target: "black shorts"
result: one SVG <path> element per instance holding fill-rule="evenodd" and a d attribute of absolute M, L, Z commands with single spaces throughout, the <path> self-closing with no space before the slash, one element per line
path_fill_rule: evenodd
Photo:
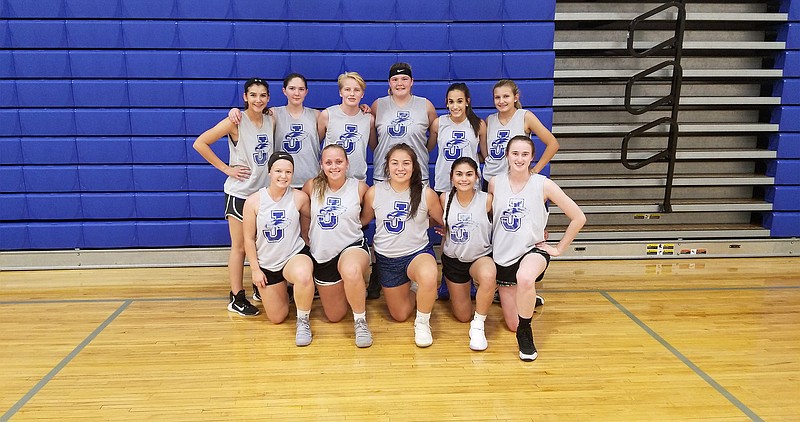
<path fill-rule="evenodd" d="M 267 279 L 267 286 L 277 284 L 285 281 L 285 277 L 283 275 L 283 269 L 276 271 L 271 271 L 264 268 L 260 267 L 261 270 L 265 275 Z M 311 257 L 310 249 L 306 244 L 301 251 L 296 255 L 305 255 Z"/>
<path fill-rule="evenodd" d="M 312 260 L 314 265 L 313 275 L 314 274 L 315 283 L 319 285 L 330 285 L 335 284 L 341 281 L 341 276 L 338 270 L 338 263 L 341 256 L 344 251 L 351 248 L 359 248 L 363 250 L 371 257 L 369 247 L 365 238 L 359 240 L 346 247 L 335 257 L 324 263 L 318 263 L 312 256 Z"/>
<path fill-rule="evenodd" d="M 442 271 L 443 275 L 450 281 L 457 284 L 461 284 L 469 282 L 471 280 L 471 276 L 469 272 L 471 265 L 475 262 L 463 262 L 456 258 L 452 258 L 444 254 L 441 255 Z"/>
<path fill-rule="evenodd" d="M 503 266 L 496 264 L 497 277 L 496 277 L 498 286 L 515 286 L 517 283 L 516 275 L 521 261 L 529 254 L 534 253 L 538 254 L 544 257 L 547 263 L 545 269 L 538 276 L 535 281 L 538 282 L 542 280 L 550 261 L 550 256 L 547 252 L 535 247 L 534 248 L 521 256 L 516 262 L 509 266 Z"/>
<path fill-rule="evenodd" d="M 234 218 L 239 221 L 243 221 L 243 208 L 246 200 L 241 198 L 235 197 L 226 193 L 225 198 L 226 205 L 225 206 L 225 219 L 228 219 L 230 217 Z"/>

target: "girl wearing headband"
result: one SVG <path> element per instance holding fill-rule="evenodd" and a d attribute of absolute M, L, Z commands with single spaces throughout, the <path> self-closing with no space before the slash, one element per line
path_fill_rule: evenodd
<path fill-rule="evenodd" d="M 292 156 L 284 152 L 275 152 L 269 159 L 269 187 L 259 189 L 245 201 L 243 227 L 246 253 L 251 270 L 253 284 L 258 287 L 268 319 L 275 324 L 283 322 L 288 315 L 289 305 L 287 282 L 293 285 L 293 294 L 297 312 L 295 341 L 297 346 L 308 346 L 312 340 L 309 318 L 314 294 L 313 265 L 308 247 L 301 236 L 301 216 L 307 221 L 310 217 L 310 199 L 304 192 L 291 188 L 294 165 Z"/>

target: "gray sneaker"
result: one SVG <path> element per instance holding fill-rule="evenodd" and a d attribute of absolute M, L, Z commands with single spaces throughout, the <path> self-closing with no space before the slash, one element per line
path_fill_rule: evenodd
<path fill-rule="evenodd" d="M 366 348 L 371 346 L 373 342 L 371 331 L 369 329 L 366 320 L 362 318 L 358 318 L 360 319 L 355 320 L 354 326 L 355 332 L 355 343 L 358 348 Z"/>
<path fill-rule="evenodd" d="M 296 346 L 302 347 L 309 345 L 312 341 L 312 336 L 309 319 L 308 317 L 298 317 L 296 323 Z"/>

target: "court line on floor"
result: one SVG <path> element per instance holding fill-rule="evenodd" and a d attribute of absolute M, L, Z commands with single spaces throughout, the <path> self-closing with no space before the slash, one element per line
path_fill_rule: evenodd
<path fill-rule="evenodd" d="M 102 323 L 79 344 L 46 375 L 0 417 L 0 422 L 6 422 L 12 417 L 32 398 L 68 364 L 92 341 L 122 313 L 133 301 L 131 300 L 126 300 Z"/>
<path fill-rule="evenodd" d="M 699 376 L 753 421 L 764 421 L 762 419 L 720 384 L 696 365 L 684 355 L 659 335 L 645 323 L 637 317 L 609 294 L 601 290 L 602 295 L 641 328 Z"/>

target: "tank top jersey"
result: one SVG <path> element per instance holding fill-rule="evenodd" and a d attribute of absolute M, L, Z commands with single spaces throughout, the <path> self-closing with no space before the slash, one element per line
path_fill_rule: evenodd
<path fill-rule="evenodd" d="M 300 215 L 294 200 L 294 189 L 289 188 L 281 199 L 277 203 L 271 198 L 266 188 L 261 188 L 260 193 L 260 203 L 257 217 L 256 238 L 257 259 L 261 267 L 270 271 L 281 271 L 289 259 L 301 251 L 305 245 L 300 233 Z"/>
<path fill-rule="evenodd" d="M 534 247 L 536 243 L 544 241 L 544 232 L 549 214 L 544 202 L 544 195 L 543 188 L 546 177 L 538 174 L 533 174 L 519 193 L 512 192 L 507 173 L 503 173 L 495 177 L 494 186 L 493 209 L 494 220 L 493 225 L 492 240 L 494 247 L 493 258 L 496 263 L 503 266 L 509 266 L 515 262 Z"/>
<path fill-rule="evenodd" d="M 478 138 L 469 122 L 466 118 L 463 122 L 457 124 L 452 121 L 448 115 L 439 116 L 438 141 L 438 156 L 435 166 L 435 182 L 434 187 L 437 192 L 445 192 L 450 190 L 452 186 L 451 183 L 450 172 L 453 162 L 459 158 L 464 157 L 471 157 L 478 163 L 477 153 L 479 144 L 478 143 Z"/>
<path fill-rule="evenodd" d="M 350 116 L 344 113 L 339 105 L 334 105 L 326 109 L 329 117 L 325 139 L 325 145 L 334 144 L 339 144 L 344 148 L 348 156 L 349 164 L 348 177 L 353 177 L 362 181 L 366 180 L 367 165 L 366 158 L 367 146 L 369 141 L 370 129 L 370 115 L 360 111 L 354 116 Z"/>
<path fill-rule="evenodd" d="M 494 176 L 508 172 L 508 165 L 506 157 L 506 147 L 510 139 L 517 135 L 526 135 L 524 118 L 526 110 L 522 109 L 518 109 L 507 124 L 501 124 L 498 117 L 498 113 L 493 113 L 487 117 L 487 151 L 485 155 L 485 162 L 483 174 L 483 178 L 488 181 Z"/>
<path fill-rule="evenodd" d="M 389 258 L 395 258 L 407 256 L 426 247 L 429 242 L 427 232 L 429 225 L 429 221 L 425 190 L 423 190 L 421 201 L 414 219 L 409 217 L 410 203 L 410 189 L 397 193 L 391 186 L 389 181 L 375 183 L 375 193 L 373 205 L 375 213 L 376 228 L 373 240 L 375 252 Z"/>
<path fill-rule="evenodd" d="M 457 259 L 462 262 L 470 263 L 492 252 L 492 247 L 490 239 L 492 226 L 487 214 L 486 207 L 487 193 L 477 190 L 472 200 L 466 207 L 462 207 L 457 198 L 453 198 L 447 217 L 448 233 L 444 240 L 442 252 L 449 257 Z M 450 193 L 446 193 L 446 202 L 449 198 Z"/>
<path fill-rule="evenodd" d="M 229 136 L 228 142 L 229 148 L 229 166 L 245 166 L 251 170 L 251 175 L 247 180 L 241 181 L 229 176 L 224 184 L 224 192 L 238 198 L 244 199 L 269 184 L 269 179 L 267 166 L 269 158 L 273 151 L 272 117 L 268 115 L 263 115 L 263 123 L 260 129 L 250 120 L 246 113 L 242 113 L 242 119 L 238 127 L 239 139 L 235 145 Z"/>
<path fill-rule="evenodd" d="M 311 253 L 315 260 L 320 263 L 328 262 L 342 252 L 346 247 L 363 238 L 363 233 L 361 229 L 360 214 L 361 210 L 359 192 L 359 181 L 354 178 L 348 178 L 343 186 L 336 192 L 331 191 L 329 187 L 325 189 L 323 201 L 319 200 L 316 193 L 312 193 L 311 204 L 311 212 L 312 218 L 309 235 Z"/>
<path fill-rule="evenodd" d="M 374 155 L 374 179 L 378 181 L 386 180 L 383 169 L 387 152 L 396 144 L 407 143 L 416 153 L 421 170 L 423 180 L 429 180 L 429 153 L 426 146 L 427 142 L 427 130 L 430 124 L 427 114 L 427 104 L 424 98 L 412 95 L 411 99 L 404 107 L 399 107 L 393 100 L 391 96 L 382 97 L 377 100 L 377 114 L 375 122 L 378 136 L 378 143 Z"/>
<path fill-rule="evenodd" d="M 320 148 L 319 136 L 317 130 L 316 115 L 313 109 L 305 107 L 300 117 L 296 119 L 290 114 L 285 106 L 272 108 L 276 124 L 275 131 L 275 150 L 286 152 L 292 155 L 294 160 L 294 172 L 291 186 L 295 188 L 301 188 L 306 181 L 316 176 L 319 170 Z"/>

